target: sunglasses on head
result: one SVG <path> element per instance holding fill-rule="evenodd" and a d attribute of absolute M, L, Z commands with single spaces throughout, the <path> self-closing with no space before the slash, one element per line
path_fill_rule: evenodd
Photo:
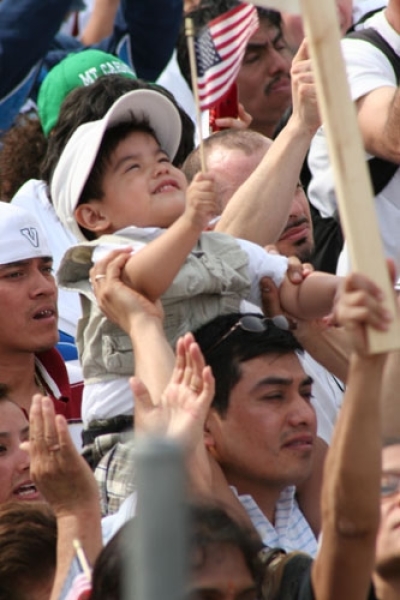
<path fill-rule="evenodd" d="M 284 315 L 280 315 L 270 318 L 254 315 L 242 315 L 234 325 L 213 344 L 210 348 L 206 350 L 206 354 L 207 354 L 215 349 L 233 333 L 238 329 L 242 329 L 244 331 L 254 333 L 259 333 L 267 331 L 271 324 L 271 323 L 280 329 L 285 330 L 290 330 L 290 325 L 288 320 Z"/>

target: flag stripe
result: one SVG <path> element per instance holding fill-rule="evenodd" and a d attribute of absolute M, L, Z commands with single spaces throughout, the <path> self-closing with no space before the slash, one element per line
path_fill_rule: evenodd
<path fill-rule="evenodd" d="M 243 3 L 213 20 L 195 36 L 195 46 L 198 71 L 198 83 L 200 108 L 204 110 L 216 105 L 221 101 L 235 81 L 242 61 L 248 40 L 258 27 L 258 19 L 257 12 L 254 6 Z"/>

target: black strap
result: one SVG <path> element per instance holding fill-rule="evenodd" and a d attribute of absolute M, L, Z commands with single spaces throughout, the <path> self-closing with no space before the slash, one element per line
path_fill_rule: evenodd
<path fill-rule="evenodd" d="M 394 70 L 398 85 L 400 80 L 400 57 L 395 53 L 393 49 L 379 33 L 374 28 L 366 28 L 366 29 L 354 31 L 346 35 L 346 38 L 365 40 L 378 48 L 389 60 Z M 375 195 L 379 194 L 386 186 L 390 181 L 399 167 L 398 164 L 378 157 L 374 157 L 368 161 L 368 165 L 374 192 Z"/>

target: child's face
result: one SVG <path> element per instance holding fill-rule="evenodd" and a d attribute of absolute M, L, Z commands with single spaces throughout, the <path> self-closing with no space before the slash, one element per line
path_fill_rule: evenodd
<path fill-rule="evenodd" d="M 131 225 L 142 227 L 150 226 L 167 228 L 184 212 L 187 183 L 184 175 L 180 170 L 173 166 L 165 153 L 160 148 L 159 144 L 151 134 L 144 132 L 132 132 L 117 146 L 106 168 L 102 186 L 104 194 L 101 200 L 101 209 L 106 216 L 110 224 L 107 232 L 112 232 Z"/>

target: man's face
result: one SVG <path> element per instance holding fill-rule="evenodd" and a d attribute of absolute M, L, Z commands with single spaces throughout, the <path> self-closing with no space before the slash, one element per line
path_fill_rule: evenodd
<path fill-rule="evenodd" d="M 229 149 L 217 146 L 207 153 L 207 167 L 215 176 L 216 189 L 220 204 L 221 213 L 237 190 L 241 186 L 257 167 L 272 144 L 271 140 L 265 137 L 265 145 L 250 155 L 246 155 L 241 149 Z M 296 256 L 303 262 L 309 262 L 314 247 L 313 228 L 309 205 L 303 187 L 299 184 L 296 189 L 287 223 L 281 236 L 276 244 L 278 251 L 284 256 Z"/>
<path fill-rule="evenodd" d="M 309 205 L 304 191 L 300 183 L 298 183 L 291 207 L 289 217 L 285 228 L 276 244 L 278 250 L 282 255 L 289 256 L 297 256 L 303 262 L 309 262 L 313 252 L 314 246 L 313 227 Z"/>
<path fill-rule="evenodd" d="M 38 352 L 52 348 L 58 341 L 57 287 L 52 272 L 52 258 L 44 257 L 20 261 L 0 266 L 0 353 L 7 354 L 26 352 Z"/>
<path fill-rule="evenodd" d="M 245 562 L 242 552 L 237 547 L 227 543 L 213 543 L 200 550 L 198 560 L 198 565 L 192 568 L 189 600 L 255 600 L 257 596 L 255 583 Z"/>
<path fill-rule="evenodd" d="M 400 571 L 400 488 L 392 494 L 381 498 L 381 520 L 376 545 L 376 571 L 382 578 L 399 577 Z M 383 449 L 382 456 L 382 468 L 383 474 L 395 474 L 400 475 L 400 444 L 389 446 Z"/>
<path fill-rule="evenodd" d="M 219 415 L 212 408 L 207 423 L 207 427 L 213 440 L 215 455 L 221 465 L 230 484 L 235 485 L 240 493 L 250 493 L 254 497 L 267 486 L 279 491 L 289 485 L 298 485 L 309 476 L 312 466 L 313 449 L 316 433 L 316 418 L 314 410 L 310 402 L 312 381 L 303 370 L 295 352 L 284 355 L 268 354 L 240 363 L 241 378 L 231 391 L 228 409 L 224 416 Z"/>
<path fill-rule="evenodd" d="M 237 79 L 239 100 L 253 118 L 251 128 L 271 138 L 280 119 L 285 111 L 291 105 L 291 93 L 290 70 L 292 55 L 279 29 L 270 24 L 268 20 L 262 19 L 259 28 L 250 39 L 245 54 Z"/>

